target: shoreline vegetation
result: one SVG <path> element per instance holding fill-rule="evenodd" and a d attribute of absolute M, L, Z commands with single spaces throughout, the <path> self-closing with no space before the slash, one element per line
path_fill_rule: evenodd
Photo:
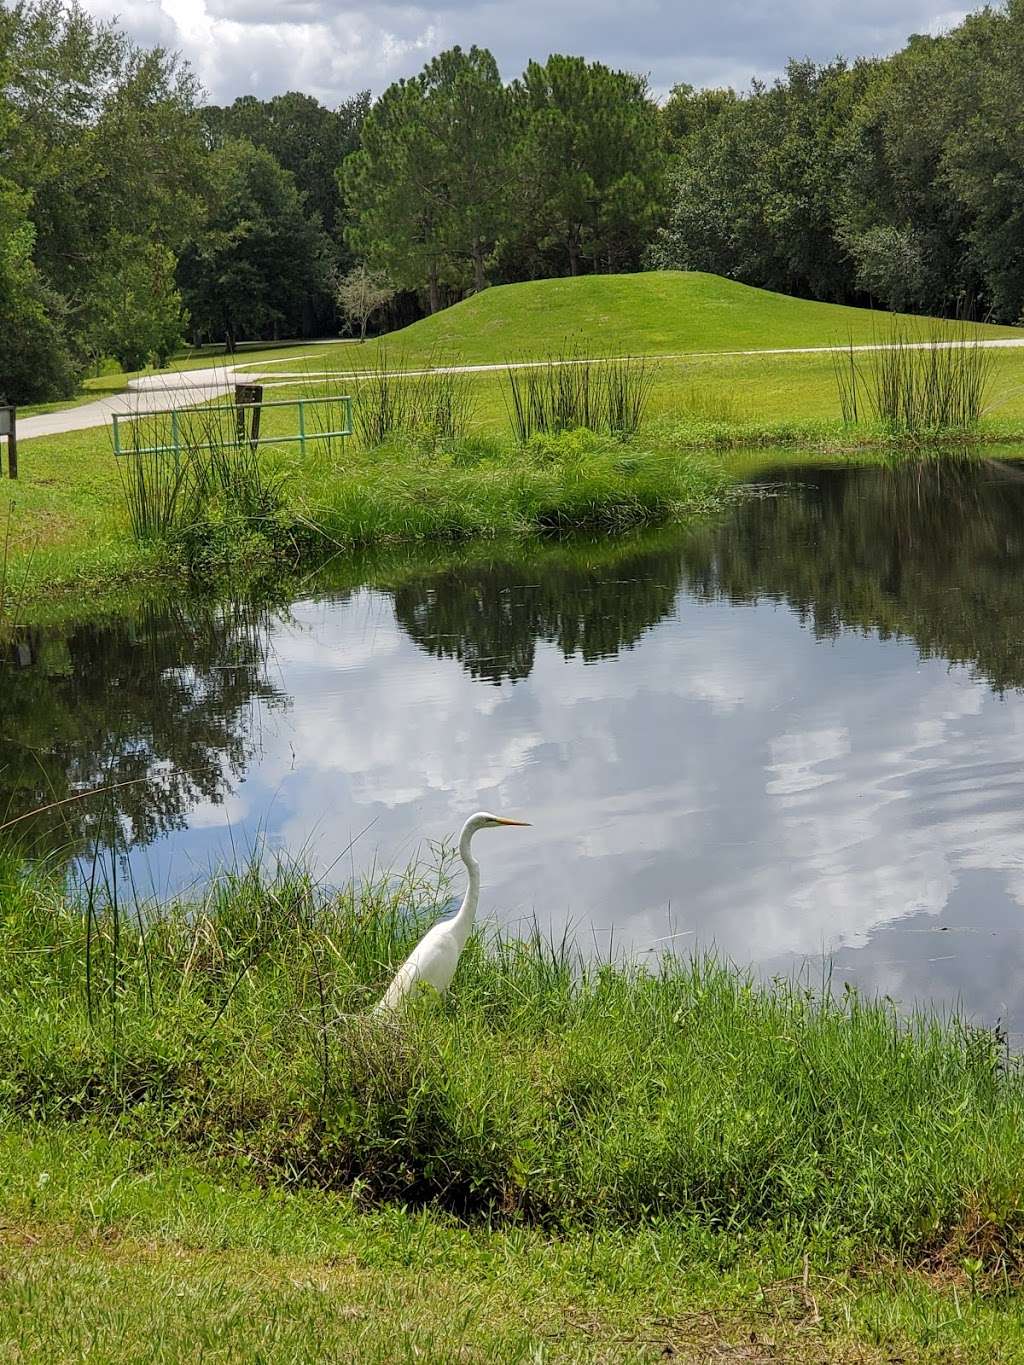
<path fill-rule="evenodd" d="M 820 339 L 831 306 L 790 300 L 710 277 L 678 274 L 540 282 L 491 290 L 378 344 L 345 344 L 338 352 L 360 371 L 352 382 L 335 379 L 331 346 L 303 371 L 271 369 L 274 399 L 323 396 L 340 387 L 354 396 L 356 435 L 345 441 L 311 436 L 305 447 L 272 445 L 213 458 L 200 449 L 227 434 L 215 429 L 225 419 L 201 405 L 187 411 L 183 457 L 113 456 L 107 431 L 94 429 L 23 441 L 19 483 L 0 483 L 0 515 L 6 510 L 5 617 L 41 608 L 58 596 L 117 592 L 123 585 L 308 569 L 321 559 L 373 545 L 454 544 L 474 538 L 541 538 L 578 531 L 608 532 L 706 515 L 721 509 L 763 453 L 856 460 L 1024 442 L 1024 391 L 1017 352 L 981 350 L 970 343 L 993 330 L 967 324 L 891 322 L 886 352 L 855 352 L 851 346 L 879 322 L 871 313 L 849 329 L 850 348 L 815 354 L 685 357 L 670 362 L 643 354 L 608 360 L 633 327 L 624 299 L 656 301 L 665 327 L 678 326 L 670 305 L 688 302 L 717 318 L 716 341 L 744 339 L 758 311 L 774 318 L 784 342 L 809 308 L 815 316 L 811 339 Z M 602 302 L 620 308 L 597 333 L 611 350 L 595 355 L 570 336 L 530 368 L 456 374 L 449 367 L 515 344 L 519 290 L 532 317 L 547 291 L 559 327 L 571 313 L 589 326 Z M 456 355 L 434 349 L 442 328 L 463 338 L 477 322 L 483 340 Z M 160 418 L 142 413 L 136 422 L 136 445 L 161 444 Z M 266 410 L 261 436 L 285 433 L 286 410 Z M 313 408 L 326 432 L 332 405 Z M 661 335 L 647 316 L 647 345 Z"/>
<path fill-rule="evenodd" d="M 1024 1158 L 1024 1075 L 998 1032 L 921 1013 L 899 1019 L 890 1004 L 790 980 L 760 984 L 714 960 L 587 961 L 569 940 L 508 939 L 484 929 L 467 951 L 449 996 L 419 1001 L 398 1027 L 364 1016 L 395 965 L 447 899 L 446 863 L 330 890 L 301 867 L 246 865 L 214 878 L 201 898 L 160 908 L 119 899 L 109 877 L 87 864 L 73 893 L 55 866 L 25 870 L 12 853 L 2 864 L 5 1072 L 0 1084 L 0 1150 L 7 1174 L 0 1197 L 0 1254 L 16 1252 L 0 1310 L 0 1331 L 30 1358 L 69 1359 L 77 1331 L 101 1342 L 165 1321 L 169 1291 L 211 1304 L 202 1321 L 168 1328 L 182 1352 L 192 1331 L 243 1356 L 263 1331 L 276 1351 L 311 1349 L 313 1325 L 368 1360 L 383 1359 L 389 1329 L 440 1362 L 463 1342 L 476 1359 L 545 1360 L 634 1359 L 647 1343 L 684 1354 L 744 1346 L 748 1359 L 933 1360 L 1014 1359 L 1024 1332 L 1018 1292 L 1024 1261 L 1018 1175 Z M 254 1279 L 281 1312 L 257 1327 L 250 1312 Z M 416 1306 L 414 1327 L 393 1320 L 398 1301 Z M 63 1311 L 87 1285 L 102 1283 L 74 1315 Z M 445 1320 L 462 1294 L 465 1315 Z"/>

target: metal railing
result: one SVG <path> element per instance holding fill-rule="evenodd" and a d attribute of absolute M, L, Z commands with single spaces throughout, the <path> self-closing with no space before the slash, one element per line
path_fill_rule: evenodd
<path fill-rule="evenodd" d="M 348 394 L 314 398 L 192 406 L 181 409 L 168 408 L 133 414 L 112 414 L 114 456 L 162 454 L 180 454 L 182 449 L 182 418 L 186 416 L 206 425 L 199 435 L 208 435 L 212 426 L 205 418 L 221 413 L 233 414 L 238 424 L 236 440 L 194 440 L 190 433 L 183 442 L 189 451 L 204 450 L 254 448 L 260 445 L 299 443 L 303 454 L 307 442 L 349 437 L 353 434 L 352 398 Z M 122 440 L 122 424 L 130 426 L 153 422 L 155 428 L 159 426 L 159 419 L 170 417 L 170 442 L 140 446 Z M 263 411 L 282 408 L 297 408 L 297 433 L 260 435 L 259 416 Z M 343 413 L 341 426 L 307 429 L 306 408 L 340 403 Z M 251 412 L 253 426 L 246 430 L 245 415 Z"/>

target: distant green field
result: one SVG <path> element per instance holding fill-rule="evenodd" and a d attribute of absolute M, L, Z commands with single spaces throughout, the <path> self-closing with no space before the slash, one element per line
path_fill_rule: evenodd
<path fill-rule="evenodd" d="M 927 337 L 934 330 L 952 334 L 961 329 L 953 323 L 804 300 L 747 286 L 718 276 L 696 272 L 649 272 L 640 274 L 591 276 L 542 280 L 491 288 L 373 343 L 318 347 L 314 364 L 350 369 L 373 363 L 381 347 L 396 362 L 404 365 L 457 356 L 467 363 L 499 363 L 507 360 L 542 357 L 572 343 L 592 353 L 668 354 L 826 346 L 887 340 L 896 324 Z M 970 334 L 985 338 L 1024 337 L 1021 330 L 977 324 L 965 328 Z"/>
<path fill-rule="evenodd" d="M 669 355 L 656 362 L 642 429 L 634 443 L 646 470 L 665 469 L 658 496 L 676 498 L 691 485 L 692 469 L 672 462 L 683 451 L 784 446 L 820 454 L 890 444 L 868 412 L 856 427 L 843 425 L 833 357 L 828 352 L 769 354 L 790 347 L 880 341 L 891 335 L 892 315 L 798 300 L 700 273 L 664 273 L 551 280 L 491 289 L 380 341 L 248 351 L 235 360 L 269 377 L 273 399 L 342 391 L 354 394 L 357 405 L 373 400 L 352 370 L 384 358 L 389 368 L 422 368 L 432 361 L 457 360 L 495 368 L 466 377 L 469 445 L 437 459 L 407 441 L 366 452 L 357 440 L 348 447 L 345 470 L 325 471 L 292 446 L 272 456 L 275 468 L 288 473 L 288 499 L 346 543 L 504 532 L 515 519 L 522 457 L 514 448 L 503 359 L 541 358 L 574 343 L 591 354 Z M 81 592 L 156 568 L 160 555 L 137 546 L 128 535 L 118 466 L 112 455 L 109 430 L 100 428 L 23 441 L 19 483 L 0 482 L 0 510 L 12 569 L 28 597 L 51 592 L 57 582 Z M 983 416 L 974 434 L 979 441 L 1020 442 L 1024 437 L 1024 349 L 988 351 L 991 364 Z M 614 452 L 592 450 L 587 472 L 622 476 Z M 956 325 L 911 317 L 905 327 L 920 335 Z M 1024 336 L 1024 331 L 982 326 L 967 330 L 980 337 Z M 97 391 L 117 389 L 126 377 L 106 375 L 92 383 Z M 202 354 L 179 365 L 210 365 L 217 358 Z M 573 500 L 564 489 L 558 495 L 563 511 Z M 478 440 L 500 444 L 488 455 Z M 596 493 L 580 484 L 573 498 Z"/>

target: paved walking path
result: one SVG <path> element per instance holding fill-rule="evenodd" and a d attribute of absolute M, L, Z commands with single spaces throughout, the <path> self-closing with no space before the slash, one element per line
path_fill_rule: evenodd
<path fill-rule="evenodd" d="M 290 363 L 288 359 L 247 363 L 142 377 L 129 381 L 126 393 L 46 414 L 18 419 L 18 434 L 21 440 L 108 425 L 114 413 L 126 415 L 202 403 L 212 398 L 232 392 L 236 381 L 261 382 L 275 388 L 299 382 L 356 381 L 361 371 L 279 371 L 272 367 Z M 802 347 L 661 354 L 635 357 L 653 362 L 736 357 L 844 353 L 852 348 L 850 346 Z M 442 366 L 393 372 L 395 377 L 403 374 L 415 376 L 431 372 L 476 374 L 537 367 L 550 362 L 540 360 Z M 1024 347 L 1024 337 L 975 341 L 923 342 L 910 343 L 911 349 L 926 349 L 935 344 L 947 350 L 975 345 L 988 349 L 1008 349 Z M 893 349 L 885 343 L 853 345 L 854 353 Z M 555 362 L 568 365 L 586 363 L 581 359 Z M 626 357 L 594 357 L 599 362 Z"/>
<path fill-rule="evenodd" d="M 145 377 L 129 381 L 127 392 L 62 410 L 17 419 L 18 440 L 52 435 L 108 425 L 113 414 L 129 414 L 200 403 L 233 391 L 235 381 L 233 369 L 221 367 Z"/>

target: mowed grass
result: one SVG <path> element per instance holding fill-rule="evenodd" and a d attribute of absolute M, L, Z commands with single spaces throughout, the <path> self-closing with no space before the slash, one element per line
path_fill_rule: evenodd
<path fill-rule="evenodd" d="M 953 323 L 805 300 L 756 288 L 706 273 L 667 271 L 543 280 L 493 287 L 385 337 L 362 345 L 324 346 L 317 360 L 346 371 L 377 363 L 380 354 L 402 357 L 406 365 L 426 364 L 457 355 L 466 363 L 491 363 L 542 358 L 574 341 L 593 353 L 653 355 L 874 343 L 884 341 L 900 326 L 917 334 L 967 335 L 990 339 L 1024 336 L 1020 329 Z"/>
<path fill-rule="evenodd" d="M 263 459 L 286 474 L 285 502 L 306 528 L 322 524 L 338 549 L 362 543 L 512 533 L 572 522 L 610 528 L 702 509 L 731 467 L 742 478 L 751 472 L 751 460 L 733 455 L 732 448 L 783 446 L 831 453 L 891 444 L 891 438 L 870 423 L 844 427 L 831 355 L 698 355 L 657 362 L 644 425 L 632 442 L 616 450 L 605 440 L 572 460 L 531 459 L 512 443 L 503 374 L 486 373 L 469 376 L 473 410 L 469 440 L 456 447 L 397 441 L 378 451 L 364 451 L 354 441 L 324 457 L 315 441 L 303 458 L 295 446 L 267 449 Z M 119 474 L 104 428 L 20 442 L 20 481 L 0 481 L 0 524 L 10 532 L 10 583 L 27 594 L 66 588 L 83 593 L 127 574 L 142 578 L 168 568 L 160 555 L 134 544 L 128 528 Z M 794 318 L 831 315 L 829 307 L 747 289 L 713 277 L 656 275 L 543 282 L 555 291 L 609 290 L 609 308 L 619 288 L 661 291 L 697 289 L 711 315 L 734 318 L 728 326 L 746 327 L 753 306 L 778 309 L 774 322 L 762 321 L 765 342 L 793 341 Z M 991 375 L 985 417 L 975 433 L 980 440 L 1019 441 L 1024 434 L 1024 350 L 990 351 Z M 336 377 L 329 346 L 286 352 L 286 364 L 268 372 L 301 377 L 271 381 L 269 399 L 352 391 L 359 402 L 360 380 Z M 450 325 L 471 306 L 498 309 L 505 288 L 488 292 L 399 335 L 415 339 L 419 327 Z M 661 346 L 658 336 L 620 335 L 602 316 L 586 314 L 603 350 L 615 340 Z M 437 338 L 424 340 L 424 351 L 401 349 L 390 339 L 389 364 L 409 369 L 432 353 Z M 618 300 L 620 327 L 656 325 L 653 310 L 628 309 Z M 469 338 L 464 351 L 447 359 L 478 360 L 491 341 Z M 564 339 L 557 321 L 545 335 L 556 349 Z M 879 319 L 863 314 L 858 325 L 872 336 Z M 342 348 L 373 362 L 374 346 Z M 265 415 L 265 433 L 286 419 Z M 531 298 L 536 286 L 508 286 Z"/>
<path fill-rule="evenodd" d="M 843 423 L 832 356 L 791 354 L 755 356 L 699 356 L 655 362 L 645 421 L 633 444 L 666 453 L 683 449 L 708 452 L 728 470 L 735 462 L 734 450 L 764 446 L 801 448 L 826 453 L 892 446 L 891 436 L 869 420 L 852 427 Z M 1024 441 L 1024 348 L 991 352 L 986 414 L 973 435 L 978 441 Z M 467 376 L 473 399 L 472 431 L 491 437 L 507 439 L 510 431 L 507 384 L 500 372 Z M 340 380 L 321 365 L 309 367 L 300 380 L 276 380 L 268 392 L 278 399 L 343 391 L 359 396 L 361 380 L 357 377 Z M 391 359 L 398 369 L 412 367 L 407 357 L 394 354 Z"/>
<path fill-rule="evenodd" d="M 662 1220 L 637 1229 L 591 1228 L 553 1237 L 538 1229 L 470 1226 L 432 1210 L 369 1209 L 349 1193 L 268 1186 L 242 1167 L 163 1155 L 117 1132 L 84 1123 L 48 1128 L 13 1123 L 0 1130 L 0 1157 L 6 1177 L 0 1188 L 0 1343 L 15 1360 L 44 1361 L 310 1360 L 480 1362 L 702 1361 L 933 1362 L 1014 1361 L 1024 1347 L 1021 1297 L 960 1272 L 920 1273 L 891 1262 L 849 1269 L 794 1242 L 741 1247 L 724 1234 L 701 1234 L 678 1222 Z"/>
<path fill-rule="evenodd" d="M 889 1008 L 851 996 L 824 1000 L 786 982 L 759 988 L 729 968 L 668 958 L 652 974 L 623 963 L 583 964 L 566 945 L 479 939 L 467 953 L 448 997 L 421 1000 L 398 1026 L 369 1022 L 365 1012 L 447 892 L 434 868 L 331 893 L 296 869 L 263 876 L 252 867 L 215 880 L 203 900 L 136 915 L 66 901 L 60 881 L 6 865 L 3 886 L 0 1118 L 1 1339 L 17 1359 L 78 1359 L 182 1359 L 220 1350 L 226 1359 L 637 1360 L 675 1352 L 690 1359 L 812 1360 L 1016 1360 L 1024 1344 L 1020 1278 L 1023 1265 L 1024 1081 L 994 1035 L 953 1020 L 897 1020 Z"/>

